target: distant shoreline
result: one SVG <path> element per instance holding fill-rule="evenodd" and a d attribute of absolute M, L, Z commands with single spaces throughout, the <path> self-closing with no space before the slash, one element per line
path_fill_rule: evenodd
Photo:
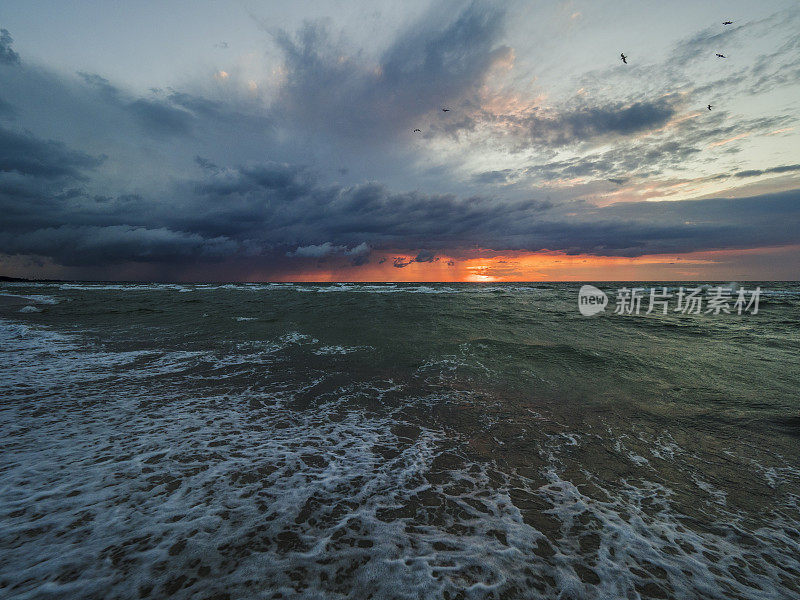
<path fill-rule="evenodd" d="M 12 277 L 8 276 L 0 275 L 0 282 L 5 282 L 36 283 L 49 283 L 54 282 L 65 283 L 73 281 L 81 281 L 79 280 L 48 279 L 34 279 L 19 277 Z"/>

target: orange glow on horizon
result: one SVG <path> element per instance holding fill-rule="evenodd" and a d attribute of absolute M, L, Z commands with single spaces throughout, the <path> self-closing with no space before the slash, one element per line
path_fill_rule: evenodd
<path fill-rule="evenodd" d="M 439 253 L 433 261 L 415 262 L 415 254 L 380 252 L 374 252 L 370 264 L 355 266 L 345 262 L 334 265 L 326 263 L 308 265 L 296 271 L 285 273 L 278 277 L 263 277 L 253 274 L 252 280 L 325 282 L 469 282 L 476 283 L 538 281 L 613 281 L 706 279 L 711 280 L 736 279 L 759 279 L 745 273 L 738 265 L 761 261 L 767 268 L 772 261 L 770 256 L 779 253 L 800 254 L 800 246 L 772 247 L 705 251 L 680 254 L 655 254 L 636 257 L 601 256 L 587 254 L 569 254 L 559 251 L 517 252 L 500 252 L 483 249 L 473 249 L 460 258 Z M 765 272 L 762 279 L 770 279 L 769 273 Z"/>

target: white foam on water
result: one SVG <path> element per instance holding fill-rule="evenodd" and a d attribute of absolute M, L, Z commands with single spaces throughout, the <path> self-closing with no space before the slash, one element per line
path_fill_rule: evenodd
<path fill-rule="evenodd" d="M 328 345 L 326 346 L 322 346 L 312 352 L 316 355 L 344 355 L 375 349 L 371 346 L 357 346 L 347 347 L 339 345 Z"/>
<path fill-rule="evenodd" d="M 657 458 L 664 460 L 674 460 L 677 455 L 683 453 L 683 449 L 679 446 L 669 432 L 664 432 L 660 435 L 655 437 L 650 437 L 640 434 L 639 439 L 647 444 L 652 455 Z"/>
<path fill-rule="evenodd" d="M 281 336 L 280 341 L 285 344 L 303 344 L 305 343 L 314 344 L 318 343 L 319 340 L 308 335 L 297 331 L 293 331 L 288 333 Z"/>
<path fill-rule="evenodd" d="M 546 467 L 524 474 L 501 463 L 467 457 L 457 434 L 433 423 L 410 422 L 399 407 L 378 410 L 388 396 L 404 392 L 396 381 L 338 383 L 330 392 L 316 392 L 329 376 L 322 371 L 303 381 L 239 388 L 198 386 L 198 379 L 279 371 L 281 352 L 307 346 L 310 353 L 328 347 L 298 330 L 271 341 L 243 343 L 228 351 L 113 351 L 88 345 L 83 338 L 16 322 L 0 321 L 0 422 L 3 463 L 0 474 L 0 583 L 13 598 L 66 597 L 194 597 L 226 592 L 235 597 L 351 598 L 493 598 L 504 597 L 635 598 L 639 597 L 768 598 L 792 597 L 787 583 L 800 580 L 798 522 L 788 514 L 769 515 L 756 530 L 721 501 L 715 506 L 720 520 L 697 524 L 675 509 L 675 491 L 660 483 L 632 477 L 613 487 L 592 472 L 570 472 L 567 459 L 599 438 L 593 433 L 566 430 L 536 437 Z M 656 436 L 640 435 L 658 460 L 677 460 L 686 453 L 667 432 Z M 408 399 L 423 406 L 463 405 L 471 392 L 449 391 Z M 611 449 L 641 465 L 624 439 Z M 697 487 L 723 501 L 715 486 L 698 477 Z M 354 409 L 357 398 L 371 399 L 370 410 Z M 552 423 L 537 412 L 531 423 Z M 306 398 L 309 408 L 294 406 L 298 397 Z M 793 474 L 771 468 L 775 478 Z M 487 415 L 487 427 L 500 422 Z"/>
<path fill-rule="evenodd" d="M 626 436 L 622 435 L 617 438 L 614 443 L 614 450 L 619 453 L 624 455 L 633 463 L 639 466 L 649 465 L 649 460 L 633 451 L 628 449 L 624 444 L 623 441 Z M 608 433 L 611 433 L 610 429 Z"/>
<path fill-rule="evenodd" d="M 698 487 L 712 497 L 714 501 L 722 505 L 725 505 L 727 501 L 727 493 L 723 490 L 721 490 L 710 483 L 701 479 L 694 477 L 693 479 Z"/>
<path fill-rule="evenodd" d="M 148 292 L 157 291 L 171 292 L 175 291 L 180 292 L 186 292 L 193 291 L 193 286 L 177 284 L 155 284 L 133 283 L 118 283 L 113 284 L 93 283 L 64 283 L 55 285 L 61 290 L 68 291 L 114 291 L 135 292 L 144 291 Z"/>
<path fill-rule="evenodd" d="M 334 285 L 314 285 L 310 284 L 302 285 L 296 285 L 293 289 L 298 292 L 315 293 L 327 293 L 342 292 L 376 294 L 402 293 L 413 294 L 451 294 L 458 293 L 464 290 L 450 286 L 444 286 L 440 285 L 435 287 L 423 285 L 399 285 L 387 284 L 383 285 L 369 284 L 354 284 L 343 283 Z"/>
<path fill-rule="evenodd" d="M 428 359 L 416 369 L 415 376 L 430 380 L 434 379 L 442 381 L 457 374 L 461 374 L 473 372 L 478 373 L 482 376 L 490 376 L 494 373 L 478 359 L 472 343 L 462 343 L 459 347 L 459 353 L 445 355 Z"/>
<path fill-rule="evenodd" d="M 553 506 L 550 512 L 562 523 L 562 543 L 566 548 L 587 535 L 595 536 L 598 546 L 595 557 L 568 551 L 564 552 L 566 577 L 573 582 L 578 597 L 625 597 L 633 589 L 653 586 L 652 593 L 677 598 L 778 598 L 781 578 L 798 572 L 798 540 L 789 537 L 778 522 L 757 532 L 736 536 L 739 515 L 729 514 L 730 524 L 715 524 L 716 532 L 697 532 L 683 525 L 681 516 L 671 510 L 670 489 L 654 483 L 630 484 L 620 492 L 608 492 L 609 501 L 601 501 L 583 494 L 571 481 L 562 479 L 555 470 L 550 473 L 551 483 L 539 489 Z M 592 586 L 576 583 L 575 566 L 586 567 L 585 561 L 600 580 Z"/>
<path fill-rule="evenodd" d="M 9 294 L 4 292 L 0 292 L 0 295 L 8 297 L 17 298 L 28 300 L 36 304 L 43 304 L 54 305 L 59 303 L 58 299 L 50 295 L 32 294 L 27 294 L 23 295 L 19 294 Z"/>
<path fill-rule="evenodd" d="M 766 482 L 773 489 L 778 487 L 779 485 L 794 481 L 800 480 L 800 466 L 791 464 L 787 461 L 781 466 L 766 466 L 755 460 L 749 461 L 755 470 Z M 783 459 L 782 455 L 780 458 Z"/>
<path fill-rule="evenodd" d="M 29 345 L 14 368 L 32 371 L 42 364 L 41 347 L 47 347 L 50 372 L 60 372 L 62 378 L 41 378 L 22 388 L 2 376 L 5 404 L 0 408 L 5 462 L 0 488 L 0 511 L 4 520 L 0 582 L 17 597 L 119 595 L 155 594 L 186 598 L 215 587 L 257 593 L 276 592 L 303 597 L 346 596 L 353 590 L 369 590 L 378 597 L 413 598 L 439 596 L 443 590 L 464 587 L 476 598 L 505 584 L 500 565 L 519 552 L 486 540 L 492 527 L 512 531 L 522 526 L 506 498 L 470 483 L 474 491 L 450 495 L 424 477 L 441 451 L 442 432 L 405 424 L 390 417 L 351 413 L 340 419 L 339 397 L 302 413 L 288 407 L 292 393 L 194 397 L 171 387 L 140 386 L 141 369 L 134 362 L 150 354 L 125 353 L 110 363 L 110 353 L 87 351 L 72 337 L 10 324 L 2 347 L 26 338 Z M 172 352 L 155 359 L 153 373 L 172 374 L 186 370 L 186 363 L 204 358 L 198 353 Z M 453 503 L 452 511 L 465 513 L 463 524 L 449 523 L 420 499 L 429 496 Z M 109 372 L 96 371 L 98 366 L 133 364 L 124 377 L 115 379 L 111 396 L 106 383 Z M 87 364 L 77 372 L 96 375 L 72 381 L 77 360 Z M 376 397 L 398 388 L 391 384 L 374 389 Z M 448 484 L 475 477 L 456 474 Z M 487 550 L 497 567 L 486 566 Z"/>

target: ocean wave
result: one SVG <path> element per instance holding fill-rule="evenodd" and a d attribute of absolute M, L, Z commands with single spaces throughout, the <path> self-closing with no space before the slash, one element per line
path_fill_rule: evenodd
<path fill-rule="evenodd" d="M 415 298 L 408 313 L 387 298 L 391 311 L 370 319 L 378 333 L 366 335 L 349 324 L 362 316 L 359 302 L 279 297 L 283 320 L 233 324 L 238 315 L 259 315 L 259 298 L 214 293 L 206 306 L 166 300 L 160 292 L 148 297 L 162 312 L 141 312 L 126 320 L 96 309 L 103 302 L 127 302 L 127 292 L 66 303 L 37 317 L 0 319 L 0 447 L 5 461 L 0 476 L 0 581 L 13 596 L 189 597 L 226 593 L 233 597 L 259 597 L 267 593 L 299 598 L 695 597 L 744 599 L 790 597 L 800 583 L 797 492 L 800 476 L 792 450 L 778 454 L 779 432 L 797 425 L 790 415 L 773 422 L 769 447 L 744 439 L 755 410 L 778 412 L 775 389 L 767 387 L 760 404 L 673 404 L 682 383 L 717 399 L 746 382 L 747 373 L 731 373 L 731 352 L 687 357 L 681 344 L 696 339 L 625 322 L 583 328 L 570 298 L 570 318 L 561 320 L 529 308 L 500 311 L 505 295 L 491 305 L 492 288 L 474 287 L 482 302 L 446 300 L 450 313 L 435 321 L 424 318 L 442 305 L 438 298 Z M 759 339 L 744 330 L 741 340 L 721 326 L 704 325 L 734 352 Z M 530 373 L 543 367 L 558 392 L 555 399 L 541 396 Z M 771 337 L 780 347 L 768 358 L 789 364 L 794 346 Z M 509 373 L 526 384 L 518 395 L 496 384 Z M 604 403 L 589 408 L 580 386 L 591 389 Z M 693 418 L 687 405 L 713 417 Z M 67 299 L 92 296 L 59 290 Z M 264 290 L 253 284 L 228 289 Z"/>
<path fill-rule="evenodd" d="M 113 291 L 136 292 L 168 291 L 185 292 L 193 291 L 193 287 L 179 284 L 161 284 L 127 283 L 111 284 L 101 283 L 62 283 L 56 284 L 59 289 L 66 291 Z"/>
<path fill-rule="evenodd" d="M 374 348 L 370 346 L 356 346 L 350 347 L 338 345 L 328 345 L 326 346 L 322 346 L 312 352 L 317 355 L 345 355 L 368 350 L 374 350 Z"/>
<path fill-rule="evenodd" d="M 7 297 L 30 301 L 36 304 L 40 304 L 53 305 L 58 304 L 60 300 L 50 295 L 32 294 L 9 294 L 4 292 L 0 295 Z"/>

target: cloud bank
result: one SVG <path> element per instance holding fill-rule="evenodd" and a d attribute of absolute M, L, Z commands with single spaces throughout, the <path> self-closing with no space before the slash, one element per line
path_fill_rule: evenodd
<path fill-rule="evenodd" d="M 736 140 L 791 130 L 796 119 L 791 113 L 732 120 L 727 112 L 697 113 L 686 98 L 694 92 L 655 93 L 645 98 L 580 96 L 561 106 L 507 100 L 507 89 L 491 90 L 494 78 L 514 65 L 514 50 L 503 40 L 510 16 L 497 6 L 471 2 L 452 15 L 432 8 L 421 20 L 403 28 L 373 56 L 359 51 L 321 22 L 308 22 L 296 31 L 269 31 L 282 59 L 273 94 L 266 96 L 232 77 L 183 89 L 156 89 L 140 95 L 95 73 L 63 74 L 28 62 L 15 51 L 10 33 L 0 32 L 0 255 L 34 257 L 59 265 L 113 274 L 115 265 L 138 263 L 177 272 L 184 266 L 227 264 L 240 261 L 280 270 L 297 261 L 318 264 L 336 260 L 357 267 L 387 259 L 398 269 L 471 255 L 476 249 L 635 257 L 651 254 L 800 244 L 800 184 L 780 191 L 674 202 L 593 202 L 583 190 L 616 190 L 672 176 L 717 147 L 732 155 L 740 149 Z M 458 171 L 459 152 L 471 157 L 470 143 L 499 146 L 513 166 Z M 704 175 L 696 180 L 749 181 L 767 176 L 796 177 L 798 164 L 775 164 Z M 717 44 L 716 34 L 700 33 L 689 44 L 696 51 Z M 433 181 L 441 191 L 420 191 L 413 181 Z M 770 69 L 763 64 L 750 77 L 765 77 Z M 420 144 L 442 149 L 442 159 Z M 425 130 L 415 139 L 410 131 L 418 125 Z"/>

